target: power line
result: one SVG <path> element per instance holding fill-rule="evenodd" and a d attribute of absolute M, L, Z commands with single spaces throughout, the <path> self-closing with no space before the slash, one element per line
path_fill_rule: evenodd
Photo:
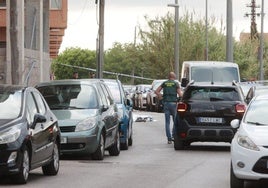
<path fill-rule="evenodd" d="M 144 80 L 148 80 L 152 81 L 155 80 L 151 78 L 147 78 L 139 76 L 132 75 L 120 73 L 105 71 L 103 71 L 104 74 L 108 74 L 118 76 L 116 77 L 122 76 L 127 77 L 140 79 Z M 80 69 L 85 70 L 92 71 L 96 72 L 96 69 L 89 68 L 78 66 L 65 64 L 56 62 L 56 64 L 68 67 Z"/>

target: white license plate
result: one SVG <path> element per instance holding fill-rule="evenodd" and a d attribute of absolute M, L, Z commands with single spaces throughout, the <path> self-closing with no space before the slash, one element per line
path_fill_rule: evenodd
<path fill-rule="evenodd" d="M 200 117 L 199 120 L 200 123 L 216 123 L 220 124 L 223 123 L 223 119 L 221 118 L 206 117 Z"/>
<path fill-rule="evenodd" d="M 63 144 L 67 143 L 67 137 L 61 137 L 61 144 Z"/>

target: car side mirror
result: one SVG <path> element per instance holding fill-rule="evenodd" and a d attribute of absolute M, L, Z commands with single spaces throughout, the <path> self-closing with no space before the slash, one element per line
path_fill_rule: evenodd
<path fill-rule="evenodd" d="M 103 112 L 107 111 L 109 107 L 106 105 L 102 105 L 101 110 L 101 112 Z"/>
<path fill-rule="evenodd" d="M 189 82 L 190 81 L 186 78 L 182 78 L 181 82 L 181 86 L 184 87 L 186 87 Z"/>
<path fill-rule="evenodd" d="M 41 123 L 46 122 L 46 117 L 45 116 L 38 113 L 34 115 L 34 120 L 31 126 L 32 129 L 35 129 L 37 123 Z"/>
<path fill-rule="evenodd" d="M 239 128 L 240 122 L 240 120 L 239 119 L 236 119 L 232 120 L 230 124 L 231 124 L 231 127 L 235 129 Z"/>
<path fill-rule="evenodd" d="M 132 107 L 133 103 L 132 105 L 132 100 L 128 98 L 125 99 L 125 104 L 130 107 Z"/>

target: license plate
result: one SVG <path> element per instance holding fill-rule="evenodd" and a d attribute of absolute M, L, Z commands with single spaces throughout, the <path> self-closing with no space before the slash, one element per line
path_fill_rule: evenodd
<path fill-rule="evenodd" d="M 223 119 L 221 118 L 206 117 L 199 117 L 199 122 L 202 123 L 214 123 L 219 124 L 223 123 Z"/>
<path fill-rule="evenodd" d="M 67 137 L 61 137 L 61 144 L 63 144 L 67 143 Z"/>

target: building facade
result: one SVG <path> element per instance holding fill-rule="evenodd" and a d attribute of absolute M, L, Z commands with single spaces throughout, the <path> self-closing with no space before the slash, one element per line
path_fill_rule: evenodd
<path fill-rule="evenodd" d="M 34 85 L 40 82 L 50 80 L 50 65 L 53 58 L 57 57 L 64 33 L 64 32 L 67 27 L 67 0 L 24 0 L 20 1 L 14 0 L 0 0 L 0 83 L 17 84 L 23 84 Z"/>

